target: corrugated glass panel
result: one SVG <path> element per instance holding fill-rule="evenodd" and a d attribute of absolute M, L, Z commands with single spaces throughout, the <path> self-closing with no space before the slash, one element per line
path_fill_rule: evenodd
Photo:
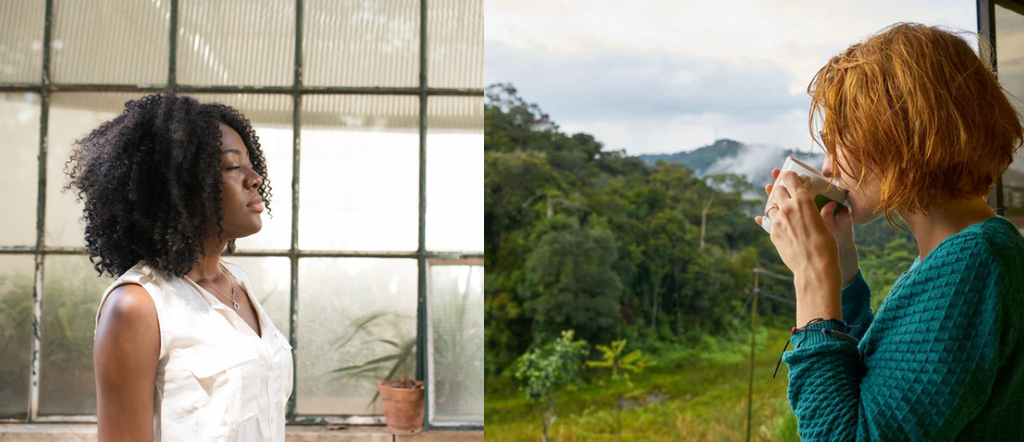
<path fill-rule="evenodd" d="M 96 313 L 104 291 L 115 279 L 98 275 L 86 255 L 52 256 L 45 257 L 44 287 L 39 395 L 39 415 L 94 415 L 96 411 L 96 392 L 92 353 Z"/>
<path fill-rule="evenodd" d="M 206 85 L 284 86 L 293 84 L 295 37 L 295 0 L 222 0 L 218 1 L 180 0 L 179 31 L 177 45 L 177 80 L 179 84 Z"/>
<path fill-rule="evenodd" d="M 39 140 L 40 108 L 40 98 L 38 94 L 30 93 L 0 93 L 0 135 L 0 155 L 4 160 L 0 162 L 0 188 L 9 190 L 0 193 L 0 207 L 4 208 L 6 213 L 0 220 L 0 245 L 19 245 L 23 246 L 36 245 L 36 219 Z"/>
<path fill-rule="evenodd" d="M 438 97 L 432 96 L 428 98 L 427 135 L 427 195 L 426 218 L 426 249 L 434 251 L 455 251 L 482 252 L 483 248 L 484 174 L 482 165 L 484 158 L 483 135 L 483 97 Z"/>
<path fill-rule="evenodd" d="M 27 417 L 33 322 L 34 257 L 30 255 L 0 255 L 0 356 L 0 397 L 0 419 L 23 419 Z"/>
<path fill-rule="evenodd" d="M 262 213 L 263 227 L 259 233 L 236 240 L 238 251 L 275 249 L 286 250 L 290 248 L 291 228 L 292 133 L 293 98 L 289 95 L 271 94 L 192 94 L 200 102 L 216 102 L 233 107 L 249 119 L 257 136 L 266 161 L 269 180 L 272 188 L 271 211 Z"/>
<path fill-rule="evenodd" d="M 45 0 L 0 0 L 0 83 L 37 83 L 42 81 L 42 58 L 45 22 Z"/>
<path fill-rule="evenodd" d="M 379 381 L 404 375 L 413 378 L 415 374 L 417 295 L 417 262 L 411 259 L 311 258 L 303 258 L 299 266 L 299 323 L 297 357 L 297 413 L 302 414 L 343 415 L 378 415 L 384 413 L 379 400 L 372 401 Z"/>
<path fill-rule="evenodd" d="M 419 85 L 420 33 L 420 0 L 347 1 L 308 0 L 304 2 L 303 60 L 305 85 L 324 86 L 414 87 Z"/>
<path fill-rule="evenodd" d="M 56 83 L 117 84 L 165 84 L 168 77 L 170 5 L 170 0 L 54 0 L 54 17 L 51 42 L 51 80 Z"/>
<path fill-rule="evenodd" d="M 482 0 L 433 0 L 428 4 L 427 15 L 427 82 L 430 87 L 449 88 L 483 88 L 484 50 L 484 18 Z"/>
<path fill-rule="evenodd" d="M 417 248 L 418 226 L 418 98 L 413 96 L 307 96 L 303 98 L 301 183 L 299 248 L 359 251 L 412 251 Z"/>
<path fill-rule="evenodd" d="M 484 412 L 484 315 L 483 292 L 483 265 L 442 265 L 430 267 L 430 285 L 429 289 L 431 325 L 430 344 L 431 422 L 438 422 L 482 423 Z"/>

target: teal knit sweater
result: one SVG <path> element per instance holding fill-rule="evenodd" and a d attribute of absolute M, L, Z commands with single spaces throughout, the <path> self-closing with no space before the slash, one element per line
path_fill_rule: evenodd
<path fill-rule="evenodd" d="M 922 262 L 919 257 L 907 272 L 901 274 L 875 315 L 870 309 L 870 289 L 860 273 L 842 291 L 842 317 L 851 329 L 834 320 L 814 324 L 790 338 L 794 348 L 782 355 L 789 368 L 788 398 L 798 421 L 798 432 L 803 441 L 925 440 L 930 441 L 960 440 L 981 441 L 1024 440 L 1024 353 L 1022 347 L 1024 312 L 1024 238 L 1011 222 L 998 216 L 970 226 L 940 242 Z M 820 331 L 826 328 L 842 332 L 860 340 L 858 345 Z"/>

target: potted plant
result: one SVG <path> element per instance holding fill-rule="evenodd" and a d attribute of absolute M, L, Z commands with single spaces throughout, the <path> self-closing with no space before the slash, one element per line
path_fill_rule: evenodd
<path fill-rule="evenodd" d="M 332 370 L 333 374 L 360 377 L 374 377 L 385 380 L 378 383 L 378 391 L 366 406 L 371 407 L 380 397 L 383 406 L 387 427 L 394 435 L 414 435 L 421 431 L 424 418 L 423 382 L 409 379 L 403 374 L 400 379 L 392 379 L 402 372 L 411 372 L 407 363 L 415 358 L 416 342 L 415 337 L 403 337 L 395 340 L 387 339 L 374 339 L 366 342 L 372 344 L 395 348 L 393 353 L 359 364 L 347 366 Z M 354 329 L 348 337 L 340 342 L 335 348 L 340 349 L 348 345 L 357 335 L 374 334 L 372 330 L 378 319 L 388 317 L 390 313 L 375 313 L 356 320 Z"/>
<path fill-rule="evenodd" d="M 424 385 L 423 381 L 412 380 L 403 375 L 399 380 L 387 380 L 379 383 L 379 394 L 382 401 L 388 430 L 393 434 L 400 436 L 406 436 L 418 434 L 422 429 L 424 417 L 424 398 L 423 393 Z"/>

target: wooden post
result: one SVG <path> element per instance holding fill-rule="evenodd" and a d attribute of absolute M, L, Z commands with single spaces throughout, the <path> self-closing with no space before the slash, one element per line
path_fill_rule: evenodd
<path fill-rule="evenodd" d="M 748 395 L 748 409 L 747 432 L 746 440 L 749 442 L 751 437 L 752 423 L 752 399 L 755 359 L 755 339 L 756 313 L 758 294 L 759 268 L 754 268 L 754 283 L 751 316 L 751 344 Z"/>

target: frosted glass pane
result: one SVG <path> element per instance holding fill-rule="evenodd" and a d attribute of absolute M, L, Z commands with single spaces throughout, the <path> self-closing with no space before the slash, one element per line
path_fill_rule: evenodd
<path fill-rule="evenodd" d="M 40 107 L 40 99 L 37 94 L 21 93 L 0 93 L 0 135 L 0 155 L 4 160 L 0 162 L 0 188 L 8 190 L 0 193 L 0 206 L 5 208 L 5 216 L 0 217 L 0 245 L 36 245 L 36 210 L 37 204 Z"/>
<path fill-rule="evenodd" d="M 432 422 L 482 422 L 484 413 L 484 357 L 483 353 L 484 337 L 483 266 L 458 265 L 431 266 L 429 287 L 431 326 L 431 399 Z"/>
<path fill-rule="evenodd" d="M 419 85 L 420 45 L 420 0 L 393 0 L 356 2 L 350 1 L 306 0 L 304 4 L 303 50 L 304 84 L 316 86 L 355 86 L 406 87 Z"/>
<path fill-rule="evenodd" d="M 352 415 L 378 415 L 383 413 L 379 400 L 371 404 L 371 400 L 377 391 L 377 385 L 398 363 L 393 379 L 402 376 L 414 377 L 416 364 L 417 264 L 414 259 L 305 258 L 299 261 L 299 323 L 297 357 L 297 413 L 302 414 Z M 400 355 L 402 363 L 397 359 L 375 364 L 366 363 L 391 355 Z M 331 372 L 347 367 L 351 369 L 340 373 Z"/>
<path fill-rule="evenodd" d="M 428 59 L 427 80 L 429 87 L 460 88 L 483 88 L 484 44 L 484 18 L 482 0 L 432 0 L 427 7 L 427 53 Z"/>
<path fill-rule="evenodd" d="M 42 47 L 44 36 L 45 12 L 45 1 L 39 0 L 30 1 L 18 0 L 0 0 L 0 83 L 37 83 L 42 81 Z"/>
<path fill-rule="evenodd" d="M 483 164 L 484 157 L 483 136 L 483 97 L 429 97 L 428 101 L 427 162 L 426 249 L 433 251 L 450 251 L 483 252 L 484 177 Z"/>
<path fill-rule="evenodd" d="M 242 268 L 252 284 L 254 295 L 267 313 L 278 330 L 287 337 L 290 336 L 289 320 L 290 292 L 290 259 L 281 257 L 245 257 L 224 255 L 224 259 L 236 263 Z"/>
<path fill-rule="evenodd" d="M 115 279 L 108 277 L 99 277 L 86 255 L 50 256 L 45 259 L 41 357 L 40 366 L 40 382 L 39 415 L 91 415 L 96 413 L 96 390 L 94 376 L 92 353 L 96 314 L 103 292 Z"/>
<path fill-rule="evenodd" d="M 54 17 L 51 42 L 51 71 L 52 81 L 58 83 L 149 84 L 166 84 L 168 76 L 169 46 L 170 1 L 134 0 L 54 0 Z"/>
<path fill-rule="evenodd" d="M 301 182 L 299 240 L 301 249 L 328 249 L 358 251 L 414 251 L 418 246 L 418 125 L 415 117 L 418 113 L 418 98 L 402 96 L 308 96 L 303 99 Z"/>
<path fill-rule="evenodd" d="M 137 93 L 116 93 L 64 92 L 66 93 L 52 93 L 48 126 L 48 146 L 47 165 L 45 242 L 47 246 L 85 247 L 83 216 L 84 204 L 76 202 L 76 192 L 62 190 L 69 180 L 64 172 L 74 141 L 85 137 L 102 123 L 112 119 L 123 111 L 125 102 L 140 98 L 145 94 Z"/>
<path fill-rule="evenodd" d="M 236 241 L 237 250 L 262 250 L 273 249 L 286 250 L 290 248 L 291 234 L 291 192 L 293 144 L 292 137 L 293 132 L 292 117 L 293 98 L 289 95 L 271 94 L 192 94 L 196 99 L 205 103 L 215 102 L 233 107 L 250 120 L 258 138 L 267 164 L 268 175 L 272 189 L 271 211 L 262 213 L 263 226 L 260 232 Z"/>
<path fill-rule="evenodd" d="M 33 322 L 33 303 L 34 257 L 27 255 L 0 255 L 0 355 L 4 355 L 0 360 L 0 419 L 22 419 L 27 418 L 29 381 L 31 366 L 31 345 Z"/>
<path fill-rule="evenodd" d="M 179 5 L 180 11 L 177 47 L 177 80 L 180 84 L 203 85 L 232 85 L 277 86 L 292 85 L 294 76 L 295 22 L 295 0 L 222 0 L 218 1 L 180 0 Z"/>

